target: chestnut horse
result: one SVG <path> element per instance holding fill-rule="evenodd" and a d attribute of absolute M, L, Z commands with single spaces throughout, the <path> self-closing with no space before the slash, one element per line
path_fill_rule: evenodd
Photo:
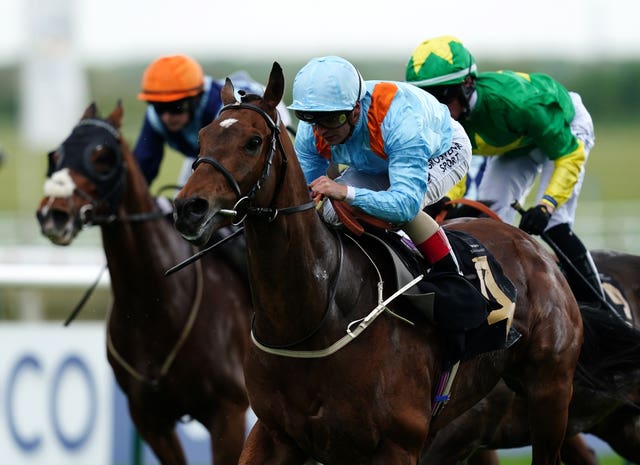
<path fill-rule="evenodd" d="M 199 245 L 207 243 L 215 229 L 244 220 L 250 282 L 254 305 L 251 346 L 245 364 L 245 376 L 251 405 L 258 418 L 245 443 L 239 464 L 301 465 L 308 457 L 327 465 L 416 465 L 429 432 L 443 427 L 484 397 L 502 376 L 522 392 L 530 406 L 533 465 L 558 465 L 560 447 L 565 433 L 573 378 L 583 338 L 581 316 L 574 296 L 551 256 L 533 239 L 516 228 L 487 219 L 478 219 L 449 227 L 468 232 L 483 242 L 499 261 L 518 291 L 513 325 L 523 336 L 509 349 L 487 353 L 461 364 L 446 407 L 432 420 L 431 411 L 434 382 L 441 373 L 442 349 L 437 328 L 428 323 L 413 325 L 391 313 L 401 311 L 401 300 L 393 300 L 394 276 L 389 257 L 378 250 L 364 251 L 350 238 L 325 225 L 317 215 L 290 139 L 280 136 L 286 132 L 275 109 L 285 87 L 281 66 L 274 62 L 264 96 L 246 96 L 237 103 L 231 81 L 227 80 L 221 94 L 225 106 L 217 118 L 200 131 L 200 153 L 190 178 L 175 199 L 175 225 L 185 238 Z"/>
<path fill-rule="evenodd" d="M 583 432 L 592 434 L 604 441 L 618 454 L 631 463 L 640 463 L 640 432 L 637 427 L 640 421 L 640 371 L 629 370 L 624 377 L 620 376 L 622 384 L 610 386 L 609 392 L 594 392 L 581 386 L 579 377 L 576 381 L 571 407 L 567 435 Z M 473 424 L 472 416 L 466 417 L 465 424 L 477 437 L 484 436 L 483 442 L 486 447 L 500 448 L 507 444 L 511 447 L 528 445 L 525 417 L 522 410 L 521 399 L 513 397 L 513 409 L 504 409 L 505 399 L 514 396 L 512 392 L 501 391 L 498 387 L 492 394 L 482 401 L 486 404 L 483 409 L 486 414 L 485 422 Z M 640 256 L 611 250 L 594 250 L 591 254 L 600 273 L 605 279 L 603 285 L 605 291 L 612 293 L 615 302 L 617 290 L 611 288 L 611 279 L 619 285 L 625 300 L 625 315 L 635 328 L 640 328 Z M 572 438 L 563 447 L 563 462 L 569 465 L 597 465 L 595 458 L 585 450 L 585 445 L 580 439 Z M 467 435 L 460 443 L 450 442 L 448 447 L 457 454 L 463 454 L 470 446 L 470 439 Z M 637 340 L 629 345 L 629 350 L 637 353 L 640 335 Z M 481 463 L 487 464 L 496 463 L 485 458 Z M 612 327 L 618 324 L 617 320 L 611 320 Z M 491 405 L 499 396 L 500 401 Z M 606 350 L 601 356 L 607 357 Z"/>
<path fill-rule="evenodd" d="M 570 405 L 567 437 L 561 451 L 562 462 L 568 465 L 597 465 L 598 461 L 593 452 L 578 433 L 585 432 L 593 434 L 609 444 L 613 450 L 626 459 L 634 463 L 640 463 L 640 431 L 634 426 L 640 423 L 640 411 L 636 403 L 640 401 L 640 371 L 629 370 L 617 375 L 617 383 L 613 383 L 603 392 L 594 391 L 582 385 L 580 376 L 576 377 L 573 397 Z M 421 463 L 491 465 L 500 463 L 494 450 L 530 445 L 525 401 L 501 381 L 485 398 L 435 435 Z M 626 301 L 624 316 L 635 328 L 640 327 L 640 256 L 607 250 L 592 251 L 592 257 L 605 281 L 603 287 L 613 295 L 613 301 L 619 298 L 618 290 L 612 284 L 611 279 L 622 289 L 622 296 Z M 597 347 L 602 358 L 632 356 L 637 362 L 640 339 L 640 333 L 628 331 L 617 318 L 611 318 L 608 324 L 614 333 L 609 338 L 598 338 L 598 345 L 613 339 L 617 340 L 615 348 Z M 591 331 L 585 331 L 585 345 L 590 345 Z M 476 206 L 472 200 L 465 205 Z M 612 356 L 611 351 L 619 353 Z"/>
<path fill-rule="evenodd" d="M 68 245 L 85 225 L 99 225 L 111 280 L 113 300 L 107 323 L 107 355 L 118 383 L 127 396 L 131 417 L 138 431 L 163 465 L 186 465 L 186 459 L 175 429 L 176 422 L 186 415 L 197 420 L 210 432 L 212 443 L 212 458 L 216 465 L 236 465 L 245 437 L 245 416 L 248 406 L 242 364 L 249 341 L 250 294 L 246 280 L 216 254 L 208 254 L 201 263 L 168 277 L 163 276 L 167 268 L 193 255 L 193 247 L 178 234 L 170 220 L 160 211 L 134 158 L 119 131 L 123 111 L 120 103 L 106 119 L 98 118 L 96 107 L 91 104 L 72 133 L 50 157 L 50 178 L 45 186 L 46 197 L 41 200 L 37 215 L 43 234 L 57 245 Z"/>

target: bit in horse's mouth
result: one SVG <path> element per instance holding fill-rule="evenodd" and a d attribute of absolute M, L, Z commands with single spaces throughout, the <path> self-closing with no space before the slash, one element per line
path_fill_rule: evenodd
<path fill-rule="evenodd" d="M 225 216 L 217 212 L 207 216 L 198 226 L 195 231 L 191 234 L 181 231 L 181 234 L 184 239 L 197 245 L 202 245 L 207 243 L 215 227 L 225 220 Z"/>

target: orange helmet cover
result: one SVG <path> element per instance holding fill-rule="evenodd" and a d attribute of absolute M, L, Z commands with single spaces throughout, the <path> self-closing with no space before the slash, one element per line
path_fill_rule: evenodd
<path fill-rule="evenodd" d="M 203 71 L 199 63 L 192 58 L 185 55 L 172 55 L 161 57 L 152 62 L 145 70 L 142 79 L 142 90 L 136 97 L 141 100 L 155 102 L 169 102 L 179 100 L 199 94 L 203 90 L 204 80 Z"/>

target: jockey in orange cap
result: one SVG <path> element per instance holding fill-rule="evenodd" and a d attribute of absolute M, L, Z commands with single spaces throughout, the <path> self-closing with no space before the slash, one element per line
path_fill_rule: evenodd
<path fill-rule="evenodd" d="M 224 79 L 216 80 L 209 76 L 204 75 L 202 68 L 198 62 L 186 55 L 171 55 L 161 57 L 152 62 L 145 71 L 142 78 L 142 89 L 137 98 L 149 103 L 141 131 L 133 151 L 149 185 L 156 178 L 164 155 L 165 144 L 187 157 L 179 181 L 182 185 L 191 172 L 191 164 L 199 152 L 198 133 L 201 128 L 213 121 L 222 106 L 220 91 L 224 83 Z M 236 90 L 262 95 L 265 86 L 253 80 L 245 71 L 237 71 L 229 76 Z M 285 125 L 290 126 L 291 119 L 285 106 L 281 103 L 279 109 L 280 115 Z"/>

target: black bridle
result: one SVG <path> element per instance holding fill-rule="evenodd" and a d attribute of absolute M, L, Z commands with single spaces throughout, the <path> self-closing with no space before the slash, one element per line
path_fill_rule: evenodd
<path fill-rule="evenodd" d="M 123 194 L 126 175 L 126 169 L 119 131 L 107 121 L 97 118 L 88 118 L 80 121 L 74 128 L 71 134 L 61 145 L 57 151 L 59 158 L 56 162 L 53 157 L 56 151 L 49 153 L 49 165 L 47 174 L 48 178 L 55 172 L 65 168 L 69 168 L 83 175 L 96 185 L 99 197 L 93 197 L 78 187 L 74 187 L 74 193 L 89 202 L 78 211 L 79 220 L 81 225 L 99 225 L 117 222 L 140 222 L 164 217 L 166 215 L 160 211 L 137 213 L 124 216 L 117 215 L 117 205 Z M 100 146 L 108 147 L 113 151 L 115 158 L 114 168 L 106 175 L 99 174 L 91 164 L 89 159 L 91 151 Z M 100 214 L 96 213 L 102 205 L 106 208 L 107 214 Z"/>
<path fill-rule="evenodd" d="M 313 200 L 303 204 L 290 207 L 279 208 L 271 207 L 256 207 L 250 204 L 257 193 L 270 175 L 274 156 L 277 151 L 281 152 L 283 166 L 282 171 L 277 183 L 273 197 L 274 200 L 282 187 L 288 162 L 284 148 L 281 141 L 280 124 L 280 117 L 276 111 L 276 122 L 262 109 L 248 103 L 236 103 L 226 105 L 221 109 L 219 114 L 231 109 L 245 109 L 254 111 L 261 115 L 271 131 L 271 145 L 260 177 L 247 194 L 243 195 L 238 183 L 229 171 L 218 161 L 209 157 L 200 157 L 191 165 L 194 170 L 202 163 L 206 163 L 212 166 L 222 174 L 238 199 L 232 210 L 221 210 L 219 214 L 238 217 L 238 207 L 243 203 L 248 202 L 248 206 L 240 219 L 235 221 L 236 225 L 242 223 L 249 215 L 267 218 L 270 223 L 280 215 L 285 215 L 305 211 L 315 207 Z M 275 349 L 284 349 L 296 346 L 308 340 L 320 330 L 328 318 L 331 303 L 335 297 L 338 279 L 343 264 L 343 249 L 342 242 L 338 233 L 339 251 L 338 271 L 330 282 L 330 294 L 324 314 L 314 329 L 301 338 L 290 343 L 282 345 L 271 345 L 264 342 L 260 342 L 263 346 Z M 220 243 L 216 243 L 181 263 L 168 270 L 165 275 L 171 274 L 196 260 Z M 254 330 L 255 320 L 255 312 L 251 321 L 252 335 L 258 340 Z M 239 229 L 234 235 L 240 233 Z"/>
<path fill-rule="evenodd" d="M 276 122 L 262 109 L 252 104 L 237 102 L 232 104 L 228 104 L 221 108 L 219 114 L 231 109 L 245 109 L 254 111 L 261 115 L 271 131 L 271 140 L 270 149 L 265 161 L 265 165 L 260 177 L 247 194 L 243 195 L 238 183 L 231 173 L 218 161 L 210 157 L 198 157 L 191 166 L 194 171 L 201 163 L 209 164 L 222 174 L 238 199 L 232 209 L 221 209 L 218 214 L 235 217 L 239 216 L 239 208 L 244 202 L 249 204 L 242 215 L 231 223 L 237 225 L 243 223 L 247 216 L 266 217 L 269 222 L 273 221 L 280 215 L 285 215 L 304 211 L 314 208 L 316 204 L 312 201 L 296 206 L 280 208 L 268 207 L 256 207 L 250 204 L 270 174 L 274 156 L 277 151 L 281 153 L 283 166 L 282 173 L 278 180 L 273 198 L 275 199 L 283 183 L 288 161 L 281 139 L 280 126 L 280 117 L 276 110 Z M 245 227 L 240 227 L 234 233 L 202 250 L 193 256 L 170 268 L 165 272 L 165 276 L 171 275 L 199 259 L 210 251 L 243 232 Z"/>
<path fill-rule="evenodd" d="M 126 176 L 126 167 L 121 145 L 121 135 L 115 127 L 105 120 L 97 118 L 88 118 L 80 121 L 73 129 L 71 134 L 60 146 L 57 150 L 48 154 L 48 164 L 47 177 L 51 177 L 56 172 L 65 168 L 73 169 L 86 177 L 97 186 L 98 197 L 94 198 L 82 189 L 74 186 L 74 193 L 90 203 L 77 210 L 69 198 L 70 209 L 74 214 L 74 222 L 80 230 L 86 225 L 101 225 L 119 222 L 139 222 L 158 219 L 166 215 L 160 211 L 137 213 L 124 216 L 117 215 L 117 205 L 123 195 Z M 96 171 L 89 161 L 89 157 L 92 150 L 100 146 L 106 146 L 113 150 L 115 158 L 115 164 L 113 170 L 106 175 L 102 175 Z M 94 291 L 107 267 L 106 263 L 102 268 L 97 278 L 84 294 L 65 321 L 63 326 L 68 326 L 78 315 Z M 107 210 L 107 214 L 97 214 L 95 213 L 103 204 Z M 59 157 L 55 159 L 56 151 Z"/>
<path fill-rule="evenodd" d="M 249 204 L 239 219 L 237 217 L 233 222 L 234 226 L 242 223 L 248 215 L 265 217 L 271 222 L 279 215 L 285 215 L 312 209 L 315 205 L 312 200 L 306 203 L 297 206 L 280 208 L 270 207 L 256 207 L 250 204 L 259 190 L 264 184 L 270 175 L 274 156 L 279 151 L 282 157 L 283 168 L 277 183 L 273 198 L 275 199 L 281 188 L 287 168 L 288 160 L 281 140 L 280 125 L 280 117 L 276 110 L 276 122 L 263 110 L 255 105 L 244 103 L 235 103 L 226 105 L 220 110 L 219 114 L 231 109 L 245 109 L 257 112 L 262 116 L 271 131 L 271 142 L 269 152 L 265 159 L 265 163 L 260 177 L 246 195 L 243 195 L 237 181 L 229 171 L 216 160 L 210 157 L 198 157 L 191 167 L 194 171 L 201 163 L 206 163 L 212 166 L 222 174 L 238 199 L 232 209 L 225 209 L 218 212 L 223 215 L 239 217 L 239 208 L 244 202 Z"/>
<path fill-rule="evenodd" d="M 280 137 L 280 117 L 276 111 L 276 122 L 263 110 L 256 106 L 245 103 L 237 103 L 224 106 L 219 113 L 231 109 L 246 109 L 254 111 L 262 116 L 271 130 L 271 145 L 261 176 L 247 194 L 243 196 L 237 182 L 233 177 L 217 160 L 207 157 L 198 158 L 193 165 L 194 170 L 200 163 L 208 163 L 220 172 L 234 191 L 238 199 L 232 210 L 222 210 L 223 214 L 238 216 L 237 207 L 244 202 L 249 202 L 249 205 L 241 219 L 233 224 L 239 224 L 249 215 L 265 217 L 271 222 L 279 215 L 286 215 L 311 209 L 315 207 L 313 200 L 297 206 L 281 208 L 267 207 L 253 207 L 251 202 L 270 174 L 272 164 L 275 153 L 279 150 L 282 156 L 283 167 L 282 172 L 277 182 L 273 199 L 275 199 L 282 186 L 288 161 Z M 272 345 L 261 341 L 260 344 L 271 349 L 286 349 L 297 346 L 313 337 L 324 325 L 330 313 L 330 307 L 335 297 L 338 280 L 343 262 L 343 245 L 339 234 L 337 234 L 339 246 L 339 254 L 338 269 L 330 283 L 330 294 L 324 314 L 317 325 L 304 336 L 292 342 L 281 345 Z M 251 330 L 254 338 L 258 340 L 255 330 L 255 320 L 256 314 L 254 313 L 251 320 Z"/>

